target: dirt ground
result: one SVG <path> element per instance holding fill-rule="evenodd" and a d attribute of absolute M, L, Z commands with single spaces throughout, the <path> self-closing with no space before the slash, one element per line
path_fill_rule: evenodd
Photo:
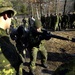
<path fill-rule="evenodd" d="M 75 48 L 75 42 L 74 42 L 63 40 L 58 39 L 54 38 L 49 39 L 51 40 L 46 41 L 45 46 L 48 52 L 48 60 L 47 65 L 48 63 L 48 68 L 43 68 L 41 65 L 39 55 L 38 53 L 38 58 L 36 64 L 37 65 L 36 70 L 36 75 L 52 75 L 57 68 L 62 64 L 69 61 L 73 58 L 75 57 L 75 50 L 74 52 Z M 71 31 L 65 30 L 67 31 L 56 31 L 51 33 L 57 35 L 62 36 L 68 38 L 75 38 L 75 31 L 73 30 L 69 30 Z M 29 75 L 27 74 L 29 70 L 28 67 L 29 58 L 26 58 L 26 63 L 24 68 L 23 66 L 25 73 L 25 75 Z"/>

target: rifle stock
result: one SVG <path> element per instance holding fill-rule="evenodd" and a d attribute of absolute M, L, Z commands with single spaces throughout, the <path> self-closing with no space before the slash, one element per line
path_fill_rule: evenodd
<path fill-rule="evenodd" d="M 46 30 L 41 30 L 44 32 L 42 33 L 46 35 L 43 35 L 49 38 L 49 39 L 52 38 L 56 38 L 57 39 L 69 41 L 71 39 L 64 37 L 53 34 Z"/>

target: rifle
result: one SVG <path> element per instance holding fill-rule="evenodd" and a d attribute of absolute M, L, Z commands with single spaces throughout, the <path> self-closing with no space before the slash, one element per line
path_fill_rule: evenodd
<path fill-rule="evenodd" d="M 59 40 L 64 40 L 68 41 L 75 42 L 75 38 L 68 38 L 70 37 L 64 38 L 66 37 L 56 35 L 51 33 L 52 32 L 45 30 L 47 29 L 41 29 L 42 32 L 38 32 L 32 28 L 30 28 L 32 32 L 33 30 L 33 35 L 34 33 L 38 35 L 40 39 L 41 40 L 45 39 L 46 40 L 50 40 L 52 38 L 61 39 Z M 21 38 L 20 39 L 23 45 L 25 45 L 25 49 L 29 44 L 28 45 L 29 38 L 28 40 L 29 35 L 28 37 L 29 33 L 29 32 L 26 31 L 23 26 L 19 26 L 17 29 L 13 29 L 10 35 L 11 39 L 16 41 L 17 37 L 18 38 L 20 37 L 16 35 L 18 34 L 16 33 L 20 33 L 17 35 L 20 35 Z"/>
<path fill-rule="evenodd" d="M 38 32 L 35 30 L 31 28 L 31 31 L 33 31 L 33 35 L 34 33 L 37 34 L 39 36 L 40 40 L 44 40 L 45 39 L 45 40 L 50 40 L 52 38 L 60 39 L 60 40 L 72 41 L 72 42 L 75 42 L 75 38 L 70 38 L 68 37 L 68 38 L 66 38 L 62 36 L 60 36 L 53 34 L 50 31 L 48 31 L 46 29 L 41 29 L 41 32 Z M 29 36 L 28 35 L 29 35 L 29 32 L 25 31 L 25 29 L 22 26 L 18 27 L 16 30 L 14 30 L 11 32 L 10 36 L 13 41 L 13 37 L 15 39 L 19 38 L 18 36 L 16 36 L 18 31 L 20 34 L 18 34 L 19 35 L 22 37 L 20 39 L 24 46 L 25 45 L 25 49 L 29 44 L 28 44 L 29 39 L 28 38 Z M 15 37 L 16 36 L 16 37 Z"/>
<path fill-rule="evenodd" d="M 60 36 L 50 33 L 51 32 L 44 29 L 42 29 L 42 33 L 39 33 L 42 35 L 41 38 L 48 40 L 52 38 L 56 38 L 62 40 L 70 41 L 75 42 L 75 38 L 69 38 L 68 36 L 68 38 Z"/>

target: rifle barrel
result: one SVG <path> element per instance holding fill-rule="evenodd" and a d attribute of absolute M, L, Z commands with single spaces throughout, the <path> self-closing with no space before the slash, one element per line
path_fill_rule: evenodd
<path fill-rule="evenodd" d="M 69 39 L 64 37 L 52 34 L 51 35 L 52 38 L 56 38 L 61 40 L 65 40 L 69 41 Z"/>

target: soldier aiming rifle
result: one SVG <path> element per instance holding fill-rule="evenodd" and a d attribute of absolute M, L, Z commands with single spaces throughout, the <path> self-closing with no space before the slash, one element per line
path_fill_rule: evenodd
<path fill-rule="evenodd" d="M 35 23 L 33 27 L 30 27 L 28 31 L 25 31 L 24 27 L 22 26 L 18 27 L 18 28 L 15 33 L 17 34 L 14 35 L 14 34 L 13 30 L 10 35 L 10 36 L 13 40 L 13 37 L 17 39 L 14 41 L 16 42 L 16 46 L 19 51 L 19 53 L 23 52 L 24 49 L 27 49 L 29 51 L 30 55 L 30 68 L 29 66 L 30 71 L 30 73 L 29 71 L 30 75 L 35 75 L 36 64 L 36 60 L 38 51 L 40 51 L 42 54 L 42 58 L 41 62 L 43 67 L 47 68 L 47 51 L 44 46 L 44 40 L 50 40 L 51 38 L 55 38 L 63 40 L 71 41 L 75 41 L 75 39 L 73 38 L 71 39 L 56 35 L 52 34 L 48 31 L 42 28 L 40 20 L 36 19 L 35 18 Z M 15 37 L 13 36 L 15 36 L 17 36 Z"/>

